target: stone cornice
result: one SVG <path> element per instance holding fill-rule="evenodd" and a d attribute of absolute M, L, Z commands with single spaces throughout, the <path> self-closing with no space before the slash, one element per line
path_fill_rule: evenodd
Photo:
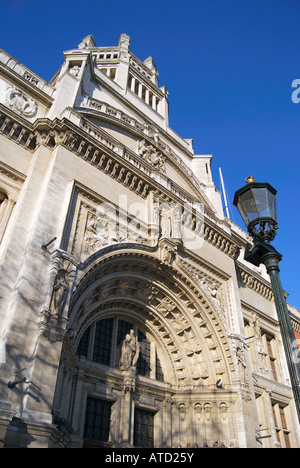
<path fill-rule="evenodd" d="M 26 178 L 23 174 L 16 170 L 12 168 L 3 162 L 0 161 L 0 174 L 1 174 L 7 177 L 16 183 L 20 185 L 24 182 Z"/>
<path fill-rule="evenodd" d="M 252 313 L 253 314 L 254 314 L 261 318 L 264 322 L 268 323 L 269 326 L 274 327 L 278 327 L 278 321 L 276 317 L 275 316 L 273 317 L 265 313 L 260 309 L 258 309 L 251 304 L 249 304 L 245 301 L 241 300 L 242 309 L 247 319 L 251 320 Z"/>
<path fill-rule="evenodd" d="M 272 290 L 271 283 L 263 278 L 258 274 L 238 261 L 236 261 L 236 266 L 238 279 L 242 284 L 255 292 L 259 294 L 268 300 L 273 302 L 273 294 Z"/>
<path fill-rule="evenodd" d="M 0 102 L 0 134 L 10 139 L 15 143 L 19 145 L 32 152 L 35 148 L 35 135 L 33 127 L 30 123 L 20 116 L 15 114 L 14 112 L 8 109 L 2 104 Z"/>

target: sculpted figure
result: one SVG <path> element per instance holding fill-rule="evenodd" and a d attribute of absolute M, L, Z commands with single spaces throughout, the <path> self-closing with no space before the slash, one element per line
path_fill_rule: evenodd
<path fill-rule="evenodd" d="M 245 383 L 246 381 L 246 362 L 244 354 L 244 352 L 241 347 L 237 347 L 236 352 L 237 359 L 239 367 L 241 381 Z"/>
<path fill-rule="evenodd" d="M 69 280 L 67 271 L 61 269 L 57 274 L 54 284 L 53 290 L 50 307 L 50 310 L 53 315 L 57 315 L 60 319 L 62 317 L 64 308 L 66 303 L 68 290 L 68 284 Z"/>
<path fill-rule="evenodd" d="M 128 370 L 135 367 L 139 356 L 140 345 L 137 339 L 134 334 L 134 330 L 130 330 L 130 334 L 127 334 L 122 344 L 121 355 L 119 365 L 120 369 L 124 370 Z"/>

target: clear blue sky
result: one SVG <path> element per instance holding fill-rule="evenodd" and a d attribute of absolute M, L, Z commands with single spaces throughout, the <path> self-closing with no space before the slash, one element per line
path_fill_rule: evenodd
<path fill-rule="evenodd" d="M 292 102 L 292 81 L 300 78 L 300 0 L 294 0 L 130 0 L 83 1 L 73 0 L 44 2 L 35 0 L 0 0 L 1 14 L 0 47 L 48 81 L 63 62 L 62 52 L 76 47 L 86 35 L 93 34 L 98 46 L 117 45 L 120 34 L 125 33 L 131 37 L 131 51 L 142 60 L 152 55 L 159 71 L 159 85 L 168 87 L 170 106 L 170 126 L 183 138 L 193 138 L 195 154 L 213 154 L 212 169 L 216 186 L 220 189 L 219 168 L 221 166 L 229 199 L 232 204 L 234 192 L 244 184 L 244 178 L 251 173 L 259 181 L 267 181 L 278 190 L 278 211 L 279 229 L 274 245 L 284 256 L 280 266 L 283 286 L 290 294 L 288 302 L 300 308 L 300 286 L 297 268 L 300 262 L 298 237 L 300 233 L 299 207 L 300 201 L 299 177 L 300 105 Z M 238 224 L 243 226 L 238 213 L 232 206 L 231 218 Z"/>

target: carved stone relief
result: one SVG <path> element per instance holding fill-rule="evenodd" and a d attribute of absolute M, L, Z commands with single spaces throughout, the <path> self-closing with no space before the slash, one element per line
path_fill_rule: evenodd
<path fill-rule="evenodd" d="M 144 139 L 139 142 L 138 149 L 138 154 L 148 163 L 153 167 L 158 170 L 162 172 L 165 172 L 165 158 L 160 151 L 158 151 L 156 147 L 152 145 L 147 143 Z"/>
<path fill-rule="evenodd" d="M 107 246 L 119 243 L 132 242 L 142 244 L 151 244 L 152 240 L 145 228 L 142 228 L 140 223 L 136 220 L 136 221 L 129 220 L 121 215 L 119 216 L 116 212 L 104 209 L 101 209 L 101 211 L 97 210 L 92 211 L 88 210 L 86 216 L 86 224 L 84 230 L 82 244 L 82 255 L 84 259 L 96 252 L 100 249 Z M 79 225 L 80 220 L 76 221 Z"/>
<path fill-rule="evenodd" d="M 85 230 L 83 242 L 83 255 L 90 255 L 104 246 L 109 245 L 113 243 L 121 242 L 125 239 L 117 235 L 116 230 L 112 226 L 108 217 L 104 214 L 101 216 L 95 214 L 89 213 Z"/>
<path fill-rule="evenodd" d="M 35 115 L 38 107 L 36 102 L 23 93 L 22 91 L 15 87 L 10 87 L 7 91 L 6 98 L 6 102 L 9 107 L 13 110 L 22 115 L 26 117 L 31 117 Z"/>

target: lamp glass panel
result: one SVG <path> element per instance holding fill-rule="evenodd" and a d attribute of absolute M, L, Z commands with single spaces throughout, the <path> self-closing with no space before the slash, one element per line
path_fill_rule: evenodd
<path fill-rule="evenodd" d="M 242 204 L 239 199 L 237 203 L 237 208 L 246 226 L 248 227 L 249 221 L 247 214 L 244 209 Z"/>
<path fill-rule="evenodd" d="M 268 199 L 268 190 L 265 188 L 252 188 L 253 198 L 255 202 L 256 206 L 256 217 L 261 217 L 259 218 L 266 217 L 270 217 Z"/>
<path fill-rule="evenodd" d="M 254 198 L 253 197 L 252 190 L 250 189 L 245 192 L 239 196 L 239 201 L 238 199 L 237 207 L 247 227 L 248 227 L 249 223 L 258 217 L 258 215 L 256 203 Z"/>
<path fill-rule="evenodd" d="M 270 217 L 276 221 L 277 219 L 277 215 L 276 198 L 276 194 L 275 194 L 270 191 L 269 190 L 267 195 L 268 197 L 269 215 Z"/>

